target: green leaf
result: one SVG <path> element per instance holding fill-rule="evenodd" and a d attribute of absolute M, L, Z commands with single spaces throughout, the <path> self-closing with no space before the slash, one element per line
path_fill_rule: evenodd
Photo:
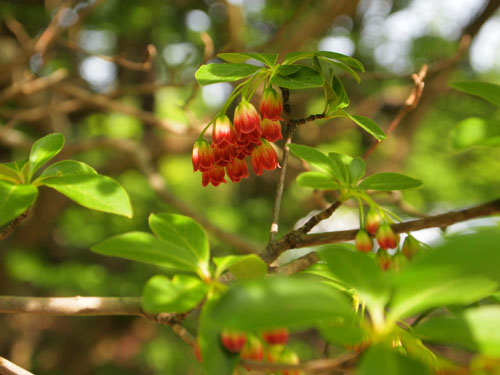
<path fill-rule="evenodd" d="M 38 179 L 45 179 L 55 177 L 65 177 L 87 175 L 97 175 L 98 173 L 90 166 L 82 162 L 71 160 L 65 160 L 53 164 L 46 168 L 42 173 Z"/>
<path fill-rule="evenodd" d="M 0 226 L 4 225 L 13 220 L 22 214 L 35 202 L 38 191 L 36 187 L 32 185 L 26 185 L 14 184 L 4 181 L 0 181 Z"/>
<path fill-rule="evenodd" d="M 258 66 L 246 64 L 235 64 L 225 63 L 223 64 L 213 64 L 203 65 L 196 71 L 195 76 L 201 86 L 221 82 L 230 82 L 239 80 L 252 75 L 262 68 Z"/>
<path fill-rule="evenodd" d="M 455 82 L 450 84 L 451 87 L 472 95 L 477 96 L 497 106 L 500 106 L 500 85 L 486 82 L 465 81 L 461 82 Z"/>
<path fill-rule="evenodd" d="M 324 82 L 324 78 L 320 73 L 313 69 L 302 65 L 296 65 L 300 68 L 294 73 L 285 75 L 279 74 L 274 75 L 271 79 L 271 83 L 276 85 L 280 87 L 291 89 L 303 89 L 314 88 L 323 86 Z"/>
<path fill-rule="evenodd" d="M 356 250 L 353 245 L 347 244 L 335 244 L 323 246 L 319 254 L 326 262 L 331 272 L 337 279 L 353 289 L 360 299 L 369 306 L 383 307 L 388 300 L 390 295 L 390 285 L 385 275 L 380 269 L 373 258 Z"/>
<path fill-rule="evenodd" d="M 140 232 L 131 232 L 111 237 L 91 247 L 91 251 L 104 255 L 118 257 L 168 268 L 174 270 L 192 272 L 197 272 L 196 264 L 189 257 L 186 257 L 186 253 L 173 248 L 163 241 L 158 239 L 150 233 Z"/>
<path fill-rule="evenodd" d="M 370 134 L 375 137 L 379 141 L 385 140 L 386 136 L 384 132 L 374 121 L 367 117 L 356 115 L 351 115 L 344 111 L 343 110 L 343 115 L 349 118 Z"/>
<path fill-rule="evenodd" d="M 177 214 L 164 213 L 152 214 L 149 217 L 149 225 L 151 229 L 159 238 L 170 246 L 175 251 L 181 253 L 185 253 L 187 258 L 196 265 L 203 274 L 208 275 L 208 265 L 210 253 L 208 239 L 206 234 L 202 227 L 195 221 L 189 217 Z"/>
<path fill-rule="evenodd" d="M 298 51 L 300 52 L 292 52 L 287 54 L 283 62 L 283 65 L 290 64 L 292 64 L 297 61 L 304 59 L 311 58 L 313 57 L 315 53 L 313 52 L 304 52 Z"/>
<path fill-rule="evenodd" d="M 364 160 L 360 157 L 354 157 L 349 165 L 349 170 L 353 183 L 357 182 L 357 181 L 363 177 L 365 173 L 366 167 Z"/>
<path fill-rule="evenodd" d="M 341 181 L 347 183 L 349 182 L 349 175 L 348 166 L 344 161 L 344 157 L 347 155 L 342 155 L 338 153 L 332 152 L 327 155 L 328 156 L 331 162 L 332 168 L 334 172 L 334 176 L 338 178 Z"/>
<path fill-rule="evenodd" d="M 305 327 L 313 325 L 320 319 L 333 316 L 352 316 L 353 312 L 347 299 L 337 290 L 312 280 L 293 278 L 271 277 L 265 279 L 238 284 L 230 288 L 217 305 L 214 312 L 214 317 L 220 324 L 229 329 L 257 331 L 263 329 L 268 329 L 278 327 Z"/>
<path fill-rule="evenodd" d="M 230 63 L 237 63 L 235 64 L 243 63 L 249 59 L 253 59 L 261 62 L 269 67 L 273 67 L 276 63 L 277 57 L 278 59 L 278 54 L 274 53 L 221 53 L 216 56 Z"/>
<path fill-rule="evenodd" d="M 347 93 L 343 85 L 339 79 L 332 73 L 332 79 L 331 86 L 336 96 L 335 100 L 333 100 L 328 109 L 328 113 L 332 112 L 332 111 L 347 107 L 350 103 Z"/>
<path fill-rule="evenodd" d="M 265 276 L 267 272 L 267 265 L 260 257 L 255 254 L 249 254 L 247 255 L 232 255 L 221 257 L 214 257 L 213 260 L 217 267 L 216 274 L 215 272 L 216 278 L 220 277 L 228 269 L 238 279 L 244 280 L 245 279 L 260 278 Z"/>
<path fill-rule="evenodd" d="M 414 188 L 418 187 L 423 184 L 421 181 L 407 176 L 402 174 L 387 172 L 389 173 L 379 173 L 369 176 L 365 179 L 359 184 L 358 188 L 361 189 L 368 190 L 366 189 L 387 191 L 394 190 L 402 190 Z"/>
<path fill-rule="evenodd" d="M 328 51 L 317 51 L 316 55 L 328 58 L 328 59 L 332 59 L 337 60 L 352 67 L 353 68 L 363 72 L 365 71 L 364 67 L 360 61 L 349 56 L 334 52 Z"/>
<path fill-rule="evenodd" d="M 210 293 L 209 296 L 203 306 L 199 322 L 198 341 L 201 351 L 203 366 L 207 374 L 212 375 L 232 375 L 237 363 L 239 360 L 239 355 L 236 353 L 229 353 L 222 345 L 220 337 L 220 321 L 217 320 L 214 311 L 217 306 L 220 296 L 215 293 Z"/>
<path fill-rule="evenodd" d="M 326 172 L 334 177 L 336 177 L 333 172 L 331 162 L 329 158 L 322 152 L 312 147 L 307 146 L 303 145 L 294 144 L 290 144 L 289 147 L 291 152 L 296 156 L 304 160 L 310 164 L 310 165 L 322 170 L 322 171 Z"/>
<path fill-rule="evenodd" d="M 54 189 L 84 207 L 95 210 L 124 216 L 132 218 L 132 209 L 128 195 L 124 188 L 120 184 L 110 177 L 92 173 L 86 174 L 79 174 L 75 171 L 76 174 L 61 175 L 61 177 L 53 177 L 41 180 L 39 185 L 44 185 Z M 69 163 L 63 165 L 67 167 Z"/>
<path fill-rule="evenodd" d="M 470 117 L 460 122 L 452 132 L 452 141 L 455 148 L 462 149 L 474 146 L 500 146 L 500 123 L 498 120 L 490 119 L 486 119 L 474 117 Z"/>
<path fill-rule="evenodd" d="M 6 164 L 0 164 L 0 180 L 2 180 L 16 184 L 22 183 L 21 182 L 21 177 L 19 173 L 14 169 L 13 169 Z"/>
<path fill-rule="evenodd" d="M 311 188 L 325 190 L 337 190 L 342 187 L 336 182 L 334 180 L 331 176 L 321 172 L 315 171 L 308 171 L 310 172 L 305 172 L 301 174 L 297 177 L 297 184 L 302 187 L 306 187 Z"/>
<path fill-rule="evenodd" d="M 430 317 L 415 328 L 414 332 L 426 341 L 448 344 L 455 344 L 488 356 L 500 357 L 500 330 L 498 325 L 500 321 L 500 306 L 482 306 L 478 308 L 471 308 L 460 314 L 453 316 L 440 316 Z"/>
<path fill-rule="evenodd" d="M 321 58 L 321 60 L 327 62 L 327 63 L 343 70 L 353 77 L 356 81 L 357 83 L 361 83 L 361 79 L 357 73 L 351 68 L 347 65 L 343 63 L 335 61 L 329 59 Z"/>
<path fill-rule="evenodd" d="M 145 285 L 142 294 L 142 308 L 148 313 L 159 313 L 164 312 L 177 313 L 181 313 L 189 311 L 196 307 L 206 295 L 208 291 L 208 285 L 202 281 L 197 277 L 186 275 L 175 275 L 171 280 L 162 275 L 156 275 L 149 279 Z"/>
<path fill-rule="evenodd" d="M 323 337 L 324 337 L 331 343 L 339 345 L 354 345 L 362 343 L 364 341 L 370 339 L 367 331 L 361 323 L 355 319 L 339 317 L 334 318 L 325 320 L 320 323 L 319 329 Z"/>
<path fill-rule="evenodd" d="M 300 65 L 280 65 L 275 72 L 286 76 L 296 73 L 299 69 L 300 71 Z"/>
<path fill-rule="evenodd" d="M 493 230 L 485 230 L 475 234 L 449 237 L 446 243 L 416 258 L 403 270 L 396 274 L 394 282 L 394 292 L 391 303 L 391 308 L 388 319 L 395 321 L 437 306 L 470 304 L 488 295 L 497 289 L 500 282 L 500 274 L 497 269 L 500 262 L 500 253 L 497 248 L 500 241 L 500 232 Z"/>
<path fill-rule="evenodd" d="M 53 133 L 38 139 L 33 145 L 29 157 L 29 171 L 27 177 L 29 182 L 39 168 L 54 157 L 60 152 L 64 145 L 64 136 L 59 133 Z"/>
<path fill-rule="evenodd" d="M 363 355 L 360 363 L 357 369 L 357 374 L 362 375 L 424 375 L 431 374 L 431 370 L 423 364 L 411 358 L 405 357 L 383 343 L 378 343 L 367 350 Z"/>

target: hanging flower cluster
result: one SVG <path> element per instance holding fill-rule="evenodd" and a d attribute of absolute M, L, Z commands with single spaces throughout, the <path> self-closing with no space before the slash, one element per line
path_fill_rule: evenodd
<path fill-rule="evenodd" d="M 271 143 L 282 139 L 280 119 L 283 108 L 283 104 L 280 95 L 270 86 L 264 90 L 258 112 L 254 106 L 243 96 L 234 113 L 233 124 L 223 110 L 204 130 L 194 145 L 192 155 L 193 170 L 202 172 L 202 185 L 206 186 L 211 183 L 214 187 L 227 182 L 225 178 L 226 174 L 232 182 L 236 182 L 249 177 L 248 167 L 245 160 L 248 155 L 255 175 L 261 175 L 264 169 L 273 170 L 279 166 L 277 155 Z M 204 132 L 212 126 L 212 141 L 210 145 L 203 137 Z"/>

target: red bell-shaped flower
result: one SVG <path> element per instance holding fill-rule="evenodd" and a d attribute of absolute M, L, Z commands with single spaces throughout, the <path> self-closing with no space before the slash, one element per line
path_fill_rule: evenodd
<path fill-rule="evenodd" d="M 235 110 L 234 115 L 234 125 L 237 138 L 240 139 L 242 132 L 243 134 L 252 133 L 256 129 L 260 130 L 260 115 L 252 104 L 245 100 L 242 100 L 238 105 Z"/>
<path fill-rule="evenodd" d="M 355 240 L 356 248 L 360 251 L 365 252 L 369 252 L 372 250 L 373 244 L 372 238 L 369 235 L 365 230 L 361 229 L 360 229 L 357 234 Z"/>
<path fill-rule="evenodd" d="M 265 139 L 271 142 L 275 142 L 283 138 L 282 136 L 281 129 L 281 125 L 279 121 L 277 120 L 272 120 L 267 118 L 263 118 L 262 122 L 261 120 L 262 135 Z"/>
<path fill-rule="evenodd" d="M 373 236 L 376 234 L 379 227 L 380 226 L 381 218 L 379 214 L 374 208 L 370 208 L 366 216 L 365 227 L 366 231 L 371 235 Z"/>
<path fill-rule="evenodd" d="M 199 139 L 195 142 L 192 153 L 192 157 L 193 171 L 199 170 L 205 172 L 211 169 L 215 161 L 215 157 L 213 151 L 210 146 L 208 142 L 203 139 Z"/>
<path fill-rule="evenodd" d="M 212 132 L 212 144 L 221 149 L 224 149 L 232 145 L 236 145 L 236 135 L 233 127 L 229 118 L 225 115 L 220 115 L 215 121 Z"/>
<path fill-rule="evenodd" d="M 280 117 L 283 110 L 283 103 L 281 98 L 277 92 L 271 87 L 264 90 L 260 104 L 259 109 L 262 118 L 266 118 L 272 120 L 284 120 Z"/>
<path fill-rule="evenodd" d="M 214 153 L 215 159 L 215 163 L 217 166 L 221 166 L 223 167 L 229 164 L 238 154 L 238 150 L 237 146 L 233 146 L 233 145 L 230 146 L 225 148 L 221 148 L 217 146 L 215 147 L 212 146 Z"/>
<path fill-rule="evenodd" d="M 386 249 L 391 248 L 391 249 L 396 248 L 397 244 L 396 239 L 396 237 L 392 229 L 388 223 L 387 222 L 383 222 L 378 229 L 376 235 L 376 239 L 379 245 L 382 249 Z"/>
<path fill-rule="evenodd" d="M 236 158 L 230 163 L 226 166 L 226 172 L 229 178 L 234 182 L 238 182 L 242 179 L 244 178 L 248 178 L 249 176 L 248 168 L 246 162 L 243 160 Z"/>
<path fill-rule="evenodd" d="M 261 145 L 255 147 L 251 155 L 251 163 L 254 171 L 256 175 L 261 175 L 263 170 L 264 169 L 269 170 L 273 170 L 277 167 L 279 167 L 278 158 L 276 153 L 274 149 L 269 142 L 263 140 Z"/>
<path fill-rule="evenodd" d="M 202 173 L 202 186 L 205 187 L 210 183 L 214 186 L 217 186 L 222 183 L 226 183 L 227 182 L 224 177 L 225 177 L 225 171 L 224 167 L 217 166 L 213 166 L 210 170 L 207 171 Z"/>

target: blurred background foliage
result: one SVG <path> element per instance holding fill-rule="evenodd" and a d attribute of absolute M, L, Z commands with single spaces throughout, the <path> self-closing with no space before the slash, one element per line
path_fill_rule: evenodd
<path fill-rule="evenodd" d="M 146 280 L 157 271 L 151 266 L 98 256 L 88 250 L 90 246 L 114 234 L 135 230 L 147 231 L 147 215 L 161 211 L 182 212 L 184 205 L 220 228 L 262 248 L 267 240 L 278 170 L 234 184 L 201 188 L 201 175 L 192 173 L 190 152 L 194 140 L 231 92 L 231 84 L 217 84 L 199 88 L 193 74 L 201 63 L 216 62 L 215 53 L 246 50 L 285 53 L 297 50 L 331 50 L 360 58 L 367 70 L 360 85 L 347 76 L 341 76 L 351 99 L 351 112 L 371 117 L 385 129 L 404 102 L 412 86 L 410 75 L 426 62 L 430 68 L 422 100 L 417 110 L 406 117 L 396 132 L 382 144 L 368 162 L 368 171 L 401 171 L 424 181 L 424 187 L 401 196 L 379 196 L 405 218 L 419 212 L 430 213 L 467 206 L 497 198 L 500 185 L 500 148 L 484 144 L 490 135 L 498 137 L 500 111 L 489 103 L 450 89 L 446 83 L 455 80 L 481 80 L 500 83 L 500 17 L 497 0 L 434 1 L 430 0 L 176 0 L 92 0 L 67 2 L 56 23 L 57 34 L 42 52 L 29 50 L 30 40 L 43 34 L 63 3 L 58 0 L 3 0 L 0 4 L 0 93 L 5 93 L 13 84 L 39 77 L 49 77 L 62 68 L 69 73 L 65 79 L 36 92 L 0 97 L 0 162 L 25 158 L 33 141 L 48 132 L 64 132 L 68 143 L 61 157 L 82 160 L 120 181 L 131 196 L 135 215 L 132 220 L 82 209 L 57 193 L 43 189 L 30 217 L 10 238 L 0 243 L 0 293 L 4 295 L 49 296 L 87 295 L 110 296 L 137 296 Z M 0 354 L 38 374 L 198 374 L 201 370 L 190 347 L 175 336 L 169 328 L 136 318 L 119 317 L 79 318 L 1 316 Z M 309 123 L 296 132 L 295 142 L 316 146 L 323 150 L 359 155 L 374 141 L 349 121 L 332 120 Z M 324 206 L 333 196 L 296 187 L 293 179 L 304 168 L 298 159 L 291 159 L 284 197 L 280 233 L 290 230 L 299 219 Z M 291 92 L 292 114 L 300 118 L 322 110 L 322 90 Z M 311 331 L 294 336 L 291 345 L 304 360 L 319 357 L 323 351 L 320 339 Z M 150 166 L 163 177 L 170 199 L 157 194 L 135 158 L 143 150 L 151 155 Z M 344 209 L 334 218 L 319 226 L 319 231 L 357 227 L 354 209 Z M 102 56 L 118 56 L 132 62 L 152 61 L 152 68 L 129 69 L 117 60 L 104 60 Z M 232 245 L 213 235 L 214 254 L 238 252 Z M 471 116 L 488 122 L 486 137 L 477 127 L 457 126 Z M 191 332 L 196 333 L 197 315 L 192 313 L 185 324 Z M 83 89 L 85 96 L 77 95 L 66 87 Z M 154 46 L 158 54 L 148 54 L 148 44 Z M 123 152 L 127 145 L 133 145 L 132 151 Z M 141 110 L 139 116 L 129 108 Z"/>

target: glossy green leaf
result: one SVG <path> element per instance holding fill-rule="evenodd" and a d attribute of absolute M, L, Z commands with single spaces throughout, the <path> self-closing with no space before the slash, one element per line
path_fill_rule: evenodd
<path fill-rule="evenodd" d="M 25 185 L 15 184 L 5 181 L 0 181 L 0 226 L 2 226 L 13 220 L 22 214 L 35 202 L 38 191 L 36 187 L 32 185 Z"/>
<path fill-rule="evenodd" d="M 21 177 L 18 172 L 14 169 L 13 169 L 6 164 L 0 164 L 0 180 L 1 180 L 17 184 L 21 183 Z"/>
<path fill-rule="evenodd" d="M 337 190 L 342 187 L 336 182 L 334 180 L 331 176 L 321 172 L 315 171 L 308 171 L 310 172 L 305 172 L 299 175 L 296 180 L 298 185 L 302 187 L 306 187 L 311 188 L 325 190 Z"/>
<path fill-rule="evenodd" d="M 317 51 L 316 55 L 331 59 L 337 60 L 352 67 L 353 68 L 363 72 L 365 71 L 364 67 L 361 62 L 356 59 L 346 55 L 334 52 L 328 51 Z"/>
<path fill-rule="evenodd" d="M 321 60 L 326 62 L 331 65 L 336 67 L 346 72 L 347 73 L 356 80 L 357 84 L 361 82 L 361 79 L 357 73 L 350 67 L 348 65 L 341 62 L 335 61 L 325 58 L 321 58 Z"/>
<path fill-rule="evenodd" d="M 29 157 L 29 171 L 27 176 L 29 181 L 31 181 L 31 178 L 36 171 L 44 164 L 50 160 L 54 157 L 60 152 L 64 145 L 65 140 L 63 135 L 59 133 L 53 133 L 38 139 L 33 145 Z"/>
<path fill-rule="evenodd" d="M 335 98 L 330 104 L 328 108 L 328 114 L 332 111 L 347 107 L 350 103 L 347 93 L 343 85 L 339 79 L 332 73 L 332 78 L 331 85 L 332 89 L 335 94 Z"/>
<path fill-rule="evenodd" d="M 338 317 L 326 319 L 319 324 L 319 329 L 323 337 L 328 341 L 337 345 L 355 345 L 367 340 L 369 337 L 368 331 L 362 323 L 356 319 Z"/>
<path fill-rule="evenodd" d="M 234 63 L 238 64 L 243 63 L 250 59 L 253 59 L 261 62 L 269 67 L 273 67 L 276 63 L 277 58 L 279 54 L 273 53 L 221 53 L 216 56 L 230 63 Z"/>
<path fill-rule="evenodd" d="M 294 278 L 272 277 L 259 280 L 238 284 L 230 288 L 217 305 L 214 312 L 215 319 L 226 327 L 231 329 L 255 331 L 277 327 L 305 327 L 315 325 L 319 319 L 334 316 L 352 316 L 353 313 L 349 303 L 344 295 L 332 288 L 312 280 Z"/>
<path fill-rule="evenodd" d="M 124 216 L 132 218 L 132 209 L 128 195 L 124 188 L 120 184 L 110 177 L 92 173 L 93 174 L 76 174 L 62 175 L 59 177 L 54 177 L 41 180 L 40 185 L 44 185 L 54 189 L 84 207 L 95 210 Z"/>
<path fill-rule="evenodd" d="M 45 179 L 55 177 L 67 177 L 71 176 L 92 175 L 97 175 L 98 173 L 90 166 L 84 163 L 79 161 L 69 160 L 65 160 L 53 164 L 48 167 L 44 170 L 40 176 L 40 179 Z"/>
<path fill-rule="evenodd" d="M 394 289 L 389 316 L 393 321 L 439 306 L 469 304 L 487 296 L 498 288 L 500 281 L 500 274 L 497 269 L 500 262 L 500 253 L 497 248 L 500 241 L 500 232 L 493 230 L 485 231 L 475 234 L 456 236 L 451 237 L 442 245 L 426 253 L 415 259 L 402 271 L 397 274 L 394 281 Z"/>
<path fill-rule="evenodd" d="M 373 136 L 379 141 L 383 140 L 387 137 L 384 132 L 374 121 L 367 117 L 356 115 L 351 115 L 346 112 L 343 112 L 344 115 L 349 118 L 362 128 L 367 132 Z"/>
<path fill-rule="evenodd" d="M 243 280 L 247 279 L 260 278 L 265 276 L 267 272 L 267 265 L 260 257 L 255 254 L 249 254 L 247 255 L 231 255 L 220 257 L 214 257 L 213 260 L 217 267 L 216 274 L 215 272 L 217 278 L 221 276 L 224 272 L 228 270 L 238 279 Z"/>
<path fill-rule="evenodd" d="M 383 307 L 388 300 L 390 295 L 390 284 L 387 279 L 387 275 L 382 272 L 373 258 L 356 250 L 354 246 L 349 244 L 334 244 L 323 246 L 320 254 L 321 258 L 325 260 L 330 270 L 334 276 L 348 287 L 352 288 L 362 301 L 363 301 L 369 306 Z"/>
<path fill-rule="evenodd" d="M 437 316 L 431 317 L 424 321 L 414 329 L 414 332 L 426 341 L 445 344 L 455 344 L 488 356 L 500 357 L 500 306 L 484 306 L 468 309 L 460 314 L 452 316 Z"/>
<path fill-rule="evenodd" d="M 237 363 L 239 360 L 239 353 L 229 353 L 222 345 L 220 337 L 221 329 L 221 322 L 217 318 L 214 311 L 217 306 L 220 297 L 215 293 L 210 293 L 209 296 L 203 306 L 199 323 L 198 338 L 198 342 L 200 346 L 203 366 L 207 374 L 228 375 L 232 375 Z"/>
<path fill-rule="evenodd" d="M 141 232 L 131 232 L 111 237 L 91 247 L 92 251 L 103 255 L 119 257 L 131 260 L 160 266 L 175 270 L 193 272 L 197 273 L 197 265 L 186 254 L 186 253 L 170 246 L 149 233 Z"/>
<path fill-rule="evenodd" d="M 430 369 L 420 362 L 408 357 L 406 357 L 396 351 L 383 343 L 379 343 L 369 348 L 363 355 L 357 370 L 357 375 L 424 375 L 431 374 Z"/>
<path fill-rule="evenodd" d="M 500 145 L 500 122 L 493 119 L 486 119 L 475 117 L 470 117 L 460 122 L 452 132 L 452 140 L 454 147 L 459 149 L 468 148 L 474 146 L 496 146 Z"/>
<path fill-rule="evenodd" d="M 208 238 L 204 230 L 195 220 L 183 215 L 167 213 L 161 213 L 159 214 L 151 214 L 149 217 L 149 225 L 151 229 L 159 238 L 170 246 L 172 250 L 180 253 L 184 253 L 189 260 L 197 265 L 197 266 L 204 274 L 208 274 L 209 248 Z"/>
<path fill-rule="evenodd" d="M 299 69 L 300 71 L 300 65 L 281 65 L 277 68 L 276 72 L 285 76 L 287 76 L 296 73 Z"/>
<path fill-rule="evenodd" d="M 327 155 L 320 151 L 315 148 L 303 145 L 294 144 L 290 144 L 289 147 L 291 152 L 296 156 L 304 160 L 312 166 L 317 168 L 323 171 L 328 173 L 334 177 L 336 177 L 333 172 L 331 162 Z"/>
<path fill-rule="evenodd" d="M 352 181 L 355 183 L 365 175 L 366 166 L 364 160 L 360 157 L 357 157 L 353 158 L 349 165 L 349 170 Z"/>
<path fill-rule="evenodd" d="M 311 68 L 300 65 L 296 65 L 300 68 L 294 73 L 285 75 L 281 74 L 277 74 L 272 77 L 271 83 L 276 85 L 280 87 L 291 89 L 304 89 L 320 87 L 324 85 L 324 79 L 322 75 L 317 71 Z"/>
<path fill-rule="evenodd" d="M 386 191 L 395 190 L 402 190 L 416 188 L 423 184 L 421 181 L 405 175 L 396 173 L 377 173 L 369 176 L 360 183 L 358 187 L 360 189 L 369 190 L 367 189 L 376 190 Z"/>
<path fill-rule="evenodd" d="M 331 162 L 332 167 L 334 174 L 335 177 L 341 181 L 348 183 L 349 181 L 349 173 L 348 166 L 344 161 L 344 155 L 339 154 L 339 153 L 332 152 L 328 154 L 328 156 Z"/>
<path fill-rule="evenodd" d="M 465 81 L 461 82 L 454 82 L 450 84 L 451 87 L 472 95 L 477 96 L 497 106 L 500 106 L 500 85 L 486 82 Z"/>
<path fill-rule="evenodd" d="M 208 285 L 197 277 L 182 274 L 176 275 L 171 280 L 165 276 L 161 275 L 154 276 L 148 280 L 143 289 L 142 296 L 142 306 L 145 312 L 150 313 L 159 313 L 163 312 L 176 313 L 181 313 L 189 311 L 196 307 L 206 295 L 208 291 Z"/>
<path fill-rule="evenodd" d="M 204 85 L 223 82 L 233 82 L 252 75 L 263 67 L 247 64 L 235 64 L 225 63 L 223 64 L 211 64 L 203 65 L 196 71 L 195 76 L 200 85 Z"/>
<path fill-rule="evenodd" d="M 305 52 L 299 51 L 297 52 L 292 52 L 287 54 L 283 62 L 283 65 L 288 64 L 292 64 L 297 61 L 309 58 L 311 58 L 314 56 L 314 52 Z"/>

